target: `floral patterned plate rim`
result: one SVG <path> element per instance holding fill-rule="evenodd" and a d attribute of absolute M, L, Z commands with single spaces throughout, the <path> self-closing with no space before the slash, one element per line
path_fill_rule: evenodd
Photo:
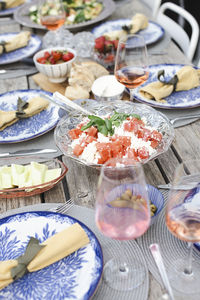
<path fill-rule="evenodd" d="M 162 103 L 152 100 L 150 100 L 142 96 L 139 92 L 140 88 L 154 81 L 157 81 L 157 74 L 159 70 L 164 69 L 165 71 L 165 76 L 171 78 L 180 68 L 184 66 L 183 64 L 158 64 L 154 65 L 150 65 L 149 68 L 149 77 L 147 81 L 141 86 L 133 90 L 133 94 L 134 98 L 138 101 L 158 108 L 171 109 L 178 109 L 191 108 L 196 107 L 200 105 L 200 86 L 191 90 L 185 91 L 181 91 L 172 93 L 171 95 L 165 98 L 167 102 L 166 103 Z"/>
<path fill-rule="evenodd" d="M 48 108 L 37 114 L 31 117 L 24 119 L 22 119 L 10 126 L 6 128 L 2 131 L 0 131 L 0 144 L 21 142 L 35 138 L 49 131 L 55 127 L 59 120 L 59 113 L 58 115 L 59 108 L 55 105 L 50 102 Z M 40 90 L 36 90 L 32 89 L 33 90 L 17 90 L 8 92 L 0 95 L 0 110 L 8 111 L 9 110 L 16 110 L 18 96 L 22 98 L 22 100 L 26 101 L 31 98 L 44 95 L 42 94 L 53 95 L 49 92 Z"/>
<path fill-rule="evenodd" d="M 1 54 L 0 57 L 0 65 L 5 64 L 13 63 L 19 61 L 24 58 L 28 57 L 32 55 L 36 52 L 41 48 L 42 43 L 41 39 L 37 36 L 33 34 L 32 33 L 28 44 L 28 45 L 22 48 L 20 48 L 10 52 Z M 0 34 L 0 41 L 7 41 L 7 40 L 12 38 L 18 34 L 18 32 L 14 33 L 6 33 Z"/>
<path fill-rule="evenodd" d="M 86 225 L 74 218 L 69 216 L 57 213 L 45 211 L 36 211 L 34 212 L 24 212 L 0 219 L 0 229 L 1 249 L 0 260 L 7 260 L 15 258 L 22 254 L 29 240 L 30 236 L 34 236 L 42 242 L 51 236 L 77 222 L 81 225 L 89 237 L 90 243 L 86 246 L 82 248 L 61 260 L 41 270 L 27 274 L 20 279 L 14 282 L 0 291 L 0 298 L 7 299 L 13 299 L 17 300 L 26 299 L 32 300 L 39 299 L 59 300 L 68 299 L 78 299 L 87 300 L 93 295 L 101 278 L 103 266 L 103 259 L 102 250 L 98 240 L 92 231 Z"/>
<path fill-rule="evenodd" d="M 139 34 L 143 36 L 147 46 L 157 41 L 162 38 L 165 32 L 163 28 L 158 24 L 152 21 L 149 21 L 148 27 L 145 29 L 138 32 Z M 116 30 L 120 30 L 123 25 L 129 25 L 130 21 L 130 19 L 120 19 L 116 20 L 113 20 L 105 22 L 97 26 L 92 29 L 92 33 L 96 36 L 94 37 L 98 37 L 100 36 L 106 32 L 108 32 Z"/>

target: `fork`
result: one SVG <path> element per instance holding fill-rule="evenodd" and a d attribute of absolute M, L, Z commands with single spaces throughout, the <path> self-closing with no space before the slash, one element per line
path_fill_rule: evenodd
<path fill-rule="evenodd" d="M 200 118 L 200 114 L 195 114 L 197 115 L 183 116 L 177 117 L 173 119 L 170 119 L 170 122 L 173 126 L 174 124 L 174 123 L 180 120 L 190 119 L 197 118 L 197 119 Z"/>
<path fill-rule="evenodd" d="M 58 207 L 51 209 L 54 211 L 58 213 L 65 213 L 71 208 L 74 206 L 74 199 L 70 198 L 67 202 L 61 205 L 57 206 Z"/>

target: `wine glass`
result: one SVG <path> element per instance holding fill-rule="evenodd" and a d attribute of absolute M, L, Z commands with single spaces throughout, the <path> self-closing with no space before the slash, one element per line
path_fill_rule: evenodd
<path fill-rule="evenodd" d="M 147 50 L 143 36 L 135 34 L 131 35 L 123 35 L 119 41 L 116 55 L 115 60 L 115 64 L 114 73 L 116 78 L 119 82 L 127 87 L 130 91 L 130 100 L 133 101 L 133 89 L 143 84 L 147 80 L 149 75 L 148 68 L 148 63 Z"/>
<path fill-rule="evenodd" d="M 103 277 L 107 284 L 114 289 L 122 291 L 132 290 L 140 285 L 144 281 L 145 275 L 145 270 L 143 265 L 136 259 L 128 257 L 124 248 L 124 241 L 135 239 L 143 234 L 148 228 L 150 224 L 150 214 L 148 193 L 142 166 L 137 162 L 131 159 L 117 158 L 112 158 L 105 163 L 102 167 L 97 188 L 96 203 L 95 218 L 98 229 L 106 236 L 112 239 L 122 241 L 121 246 L 122 252 L 120 256 L 110 260 L 105 264 Z"/>
<path fill-rule="evenodd" d="M 61 46 L 60 43 L 62 41 L 62 37 L 59 34 L 59 28 L 65 23 L 66 17 L 66 13 L 63 5 L 62 0 L 44 0 L 41 4 L 39 8 L 39 16 L 41 24 L 45 26 L 50 32 L 48 32 L 44 35 L 43 40 L 43 44 L 47 47 L 57 46 Z"/>
<path fill-rule="evenodd" d="M 199 279 L 200 277 L 200 269 L 199 265 L 192 265 L 193 242 L 200 242 L 200 160 L 192 160 L 183 162 L 179 165 L 175 172 L 173 184 L 169 194 L 166 213 L 166 224 L 171 233 L 181 240 L 188 242 L 189 253 L 187 258 L 181 258 L 172 263 L 172 265 L 169 269 L 169 276 L 171 280 L 172 287 L 178 291 L 187 294 L 191 294 L 192 292 L 199 293 L 200 289 Z"/>

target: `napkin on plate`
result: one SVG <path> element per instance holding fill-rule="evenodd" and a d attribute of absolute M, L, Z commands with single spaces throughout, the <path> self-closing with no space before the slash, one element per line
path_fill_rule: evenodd
<path fill-rule="evenodd" d="M 24 100 L 18 99 L 18 107 L 16 111 L 4 111 L 0 110 L 0 131 L 4 130 L 7 127 L 18 121 L 18 120 L 23 118 L 27 118 L 39 113 L 40 112 L 48 107 L 49 103 L 49 101 L 41 97 L 35 97 L 31 99 L 27 102 L 22 101 Z"/>
<path fill-rule="evenodd" d="M 131 34 L 137 33 L 139 31 L 146 28 L 148 25 L 148 18 L 143 14 L 138 13 L 133 16 L 129 25 L 127 25 L 123 26 L 122 30 L 116 30 L 109 32 L 104 33 L 104 37 L 105 35 L 106 39 L 111 40 L 119 39 L 123 36 L 126 36 L 128 33 Z"/>
<path fill-rule="evenodd" d="M 5 52 L 10 52 L 23 47 L 27 46 L 28 43 L 30 39 L 31 35 L 32 34 L 28 31 L 24 31 L 20 33 L 13 37 L 7 41 L 0 41 L 0 55 Z"/>
<path fill-rule="evenodd" d="M 0 0 L 0 11 L 6 9 L 12 8 L 20 5 L 24 3 L 26 0 Z"/>
<path fill-rule="evenodd" d="M 23 268 L 23 270 L 16 274 L 16 266 L 20 267 L 17 259 L 13 260 L 3 261 L 0 262 L 0 289 L 2 289 L 11 283 L 16 279 L 11 277 L 14 273 L 17 279 L 23 276 L 26 272 L 26 266 L 28 272 L 33 272 L 41 269 L 46 267 L 76 251 L 89 243 L 89 239 L 86 233 L 82 227 L 78 223 L 74 223 L 74 224 L 62 231 L 54 235 L 42 243 L 39 247 L 40 247 L 39 251 L 30 262 L 26 258 L 27 264 L 25 267 L 25 272 Z M 30 250 L 29 255 L 29 256 L 33 255 L 30 252 L 34 250 L 35 245 L 34 244 Z M 22 256 L 20 256 L 19 261 Z M 23 273 L 23 275 L 18 275 Z"/>
<path fill-rule="evenodd" d="M 196 69 L 190 66 L 185 66 L 176 72 L 176 73 L 178 80 L 175 89 L 175 91 L 180 91 L 189 90 L 199 86 L 200 82 L 200 69 Z M 174 85 L 172 84 L 165 83 L 158 81 L 149 84 L 145 86 L 140 89 L 140 94 L 144 97 L 151 100 L 155 100 L 159 102 L 167 102 L 164 98 L 170 95 L 174 90 Z"/>

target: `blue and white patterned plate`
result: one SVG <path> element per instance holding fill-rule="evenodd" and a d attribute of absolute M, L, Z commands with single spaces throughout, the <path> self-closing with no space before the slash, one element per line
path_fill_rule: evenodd
<path fill-rule="evenodd" d="M 158 24 L 151 21 L 149 21 L 148 27 L 145 29 L 138 32 L 138 34 L 142 35 L 147 45 L 151 44 L 159 40 L 164 34 L 164 29 L 159 25 Z M 96 36 L 94 37 L 98 37 L 104 34 L 104 33 L 116 30 L 120 30 L 123 25 L 128 25 L 130 24 L 130 20 L 128 19 L 120 19 L 118 20 L 108 21 L 101 24 L 100 25 L 93 28 L 92 33 Z"/>
<path fill-rule="evenodd" d="M 31 236 L 36 237 L 41 243 L 56 233 L 61 231 L 73 224 L 78 222 L 88 235 L 90 242 L 89 244 L 61 260 L 45 268 L 35 272 L 29 273 L 0 291 L 0 299 L 11 299 L 20 300 L 25 299 L 34 300 L 38 299 L 59 300 L 67 299 L 80 300 L 87 300 L 94 294 L 102 274 L 103 264 L 103 260 L 101 247 L 97 239 L 92 231 L 82 223 L 75 219 L 69 216 L 50 212 L 25 212 L 1 219 L 0 222 L 0 239 L 1 243 L 0 260 L 7 260 L 16 258 L 24 253 L 27 244 Z"/>
<path fill-rule="evenodd" d="M 157 77 L 158 71 L 164 69 L 165 71 L 165 76 L 167 80 L 173 77 L 178 70 L 184 66 L 185 65 L 177 64 L 160 64 L 156 65 L 153 65 L 149 66 L 149 77 L 147 81 L 141 86 L 140 86 L 133 90 L 133 94 L 134 98 L 140 102 L 147 104 L 148 104 L 155 107 L 167 109 L 188 108 L 196 107 L 200 105 L 200 86 L 196 88 L 186 91 L 181 91 L 172 93 L 172 94 L 164 99 L 168 102 L 164 103 L 161 103 L 154 100 L 150 100 L 142 96 L 139 92 L 142 86 L 145 86 L 150 83 L 154 81 L 157 81 Z"/>
<path fill-rule="evenodd" d="M 2 131 L 0 131 L 0 143 L 12 143 L 25 141 L 30 139 L 35 138 L 49 131 L 55 127 L 59 120 L 59 113 L 58 115 L 59 108 L 55 105 L 50 102 L 48 108 L 33 116 L 25 119 L 21 119 L 12 125 L 6 128 Z M 8 111 L 11 110 L 16 110 L 18 97 L 22 98 L 22 100 L 27 101 L 32 98 L 41 95 L 52 95 L 51 93 L 39 90 L 17 90 L 9 92 L 0 95 L 0 110 Z"/>
<path fill-rule="evenodd" d="M 37 36 L 32 34 L 29 41 L 27 46 L 22 48 L 20 48 L 10 52 L 1 54 L 0 57 L 0 65 L 5 64 L 7 64 L 19 61 L 24 58 L 28 57 L 32 55 L 36 52 L 41 48 L 42 43 L 41 39 Z M 10 39 L 17 35 L 19 33 L 2 33 L 4 34 L 0 34 L 0 42 L 9 40 Z"/>

